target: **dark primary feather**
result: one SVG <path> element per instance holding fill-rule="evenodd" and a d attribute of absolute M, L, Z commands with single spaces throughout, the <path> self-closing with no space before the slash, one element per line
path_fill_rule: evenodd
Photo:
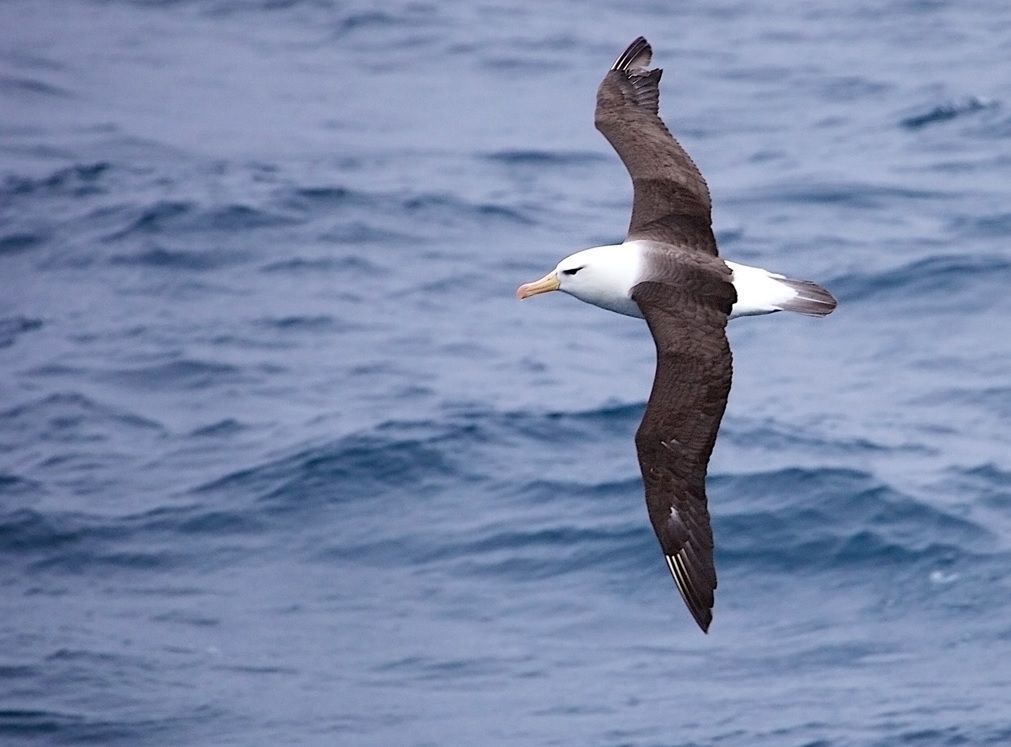
<path fill-rule="evenodd" d="M 651 60 L 652 54 L 652 50 L 650 45 L 644 37 L 639 36 L 621 53 L 612 66 L 611 70 L 626 70 L 630 68 L 640 68 L 648 66 Z"/>
<path fill-rule="evenodd" d="M 725 329 L 730 309 L 737 298 L 727 270 L 709 262 L 692 263 L 690 254 L 687 261 L 672 259 L 662 270 L 663 281 L 649 280 L 633 287 L 632 297 L 642 311 L 657 345 L 657 366 L 651 395 L 635 438 L 649 517 L 676 585 L 689 610 L 704 632 L 710 626 L 717 582 L 713 558 L 713 540 L 705 488 L 706 471 L 731 386 L 732 360 Z"/>
<path fill-rule="evenodd" d="M 686 245 L 715 256 L 717 250 L 711 227 L 711 203 L 708 188 L 696 165 L 673 137 L 658 115 L 660 69 L 646 70 L 653 52 L 647 41 L 640 36 L 619 56 L 611 70 L 606 74 L 598 90 L 595 125 L 615 149 L 631 176 L 634 190 L 633 209 L 627 239 L 646 239 L 678 245 Z"/>

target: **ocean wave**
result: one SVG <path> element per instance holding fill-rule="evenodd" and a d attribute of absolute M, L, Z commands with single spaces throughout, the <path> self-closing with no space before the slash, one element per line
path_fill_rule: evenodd
<path fill-rule="evenodd" d="M 124 430 L 129 431 L 143 430 L 158 432 L 163 431 L 163 426 L 157 421 L 123 409 L 106 405 L 77 392 L 58 392 L 21 403 L 0 412 L 0 420 L 4 425 L 7 432 L 18 433 L 24 437 L 31 431 L 44 440 L 67 437 L 68 432 L 80 434 L 96 426 L 109 426 L 112 431 Z"/>
<path fill-rule="evenodd" d="M 79 712 L 51 709 L 11 708 L 0 710 L 0 735 L 14 740 L 13 744 L 33 744 L 42 739 L 47 743 L 72 744 L 142 744 L 150 741 L 153 735 L 159 735 L 171 741 L 172 736 L 192 728 L 193 721 L 190 714 L 174 716 L 153 717 L 145 713 L 117 719 L 98 718 L 91 710 Z M 124 686 L 109 674 L 108 679 L 97 676 L 91 684 L 104 687 Z M 210 718 L 212 710 L 205 705 L 195 709 L 197 720 Z M 35 695 L 42 698 L 47 686 L 44 681 Z"/>
<path fill-rule="evenodd" d="M 221 491 L 240 492 L 256 500 L 275 504 L 281 510 L 304 508 L 330 502 L 344 502 L 367 497 L 375 497 L 409 485 L 415 493 L 427 493 L 433 481 L 439 481 L 439 475 L 453 474 L 446 454 L 438 446 L 440 438 L 414 439 L 387 439 L 375 434 L 349 436 L 336 443 L 306 449 L 241 470 L 233 472 L 197 488 L 198 493 Z"/>
<path fill-rule="evenodd" d="M 602 162 L 608 160 L 603 154 L 593 151 L 555 151 L 523 149 L 506 149 L 483 154 L 482 159 L 497 164 L 528 166 L 539 168 L 544 167 L 558 167 L 584 165 Z"/>
<path fill-rule="evenodd" d="M 899 124 L 906 129 L 915 130 L 945 122 L 979 112 L 999 108 L 999 104 L 996 100 L 983 99 L 973 96 L 969 96 L 964 98 L 930 106 L 919 111 L 915 111 L 905 116 L 900 120 Z"/>
<path fill-rule="evenodd" d="M 315 557 L 383 564 L 390 562 L 391 545 L 414 564 L 449 565 L 461 573 L 548 575 L 597 570 L 621 571 L 648 567 L 655 559 L 652 535 L 642 505 L 641 484 L 634 466 L 616 480 L 546 479 L 528 454 L 530 444 L 579 443 L 583 454 L 595 443 L 608 443 L 614 428 L 634 430 L 643 405 L 619 404 L 577 412 L 521 413 L 464 410 L 443 421 L 390 421 L 334 441 L 298 449 L 224 475 L 188 491 L 194 506 L 130 516 L 107 527 L 95 518 L 21 511 L 5 516 L 0 526 L 0 547 L 10 550 L 12 537 L 31 546 L 76 545 L 72 552 L 54 554 L 45 565 L 63 568 L 82 562 L 140 569 L 185 562 L 169 547 L 150 542 L 152 534 L 203 533 L 214 535 L 249 532 L 272 516 L 303 517 L 329 507 L 359 519 L 357 532 L 337 531 L 310 554 Z M 939 509 L 898 491 L 864 471 L 834 468 L 786 469 L 710 476 L 709 487 L 720 562 L 813 573 L 850 566 L 867 568 L 948 564 L 994 554 L 995 544 L 988 531 L 969 518 Z M 108 413 L 85 398 L 72 397 L 26 404 L 0 414 L 1 418 L 36 418 L 48 408 L 58 408 L 65 423 L 67 404 L 107 417 Z M 440 523 L 437 517 L 468 513 L 476 495 L 497 505 L 494 514 Z M 393 520 L 377 524 L 374 532 L 363 532 L 364 517 L 383 506 L 399 506 Z M 212 437 L 233 432 L 238 424 L 225 422 L 199 435 Z M 502 469 L 514 470 L 516 478 L 505 485 L 493 477 Z M 12 474 L 4 489 L 23 492 L 22 478 Z M 118 413 L 113 416 L 146 428 L 159 426 Z M 544 449 L 543 463 L 551 464 L 551 449 Z M 77 547 L 85 540 L 101 545 Z"/>
<path fill-rule="evenodd" d="M 449 539 L 436 545 L 425 541 L 429 534 L 418 538 L 406 537 L 397 546 L 401 557 L 409 558 L 413 567 L 440 567 L 454 575 L 493 576 L 529 580 L 567 575 L 576 575 L 599 572 L 620 572 L 646 567 L 647 562 L 657 560 L 655 542 L 648 527 L 639 522 L 610 528 L 586 528 L 560 525 L 497 531 L 474 532 L 471 536 Z M 385 545 L 380 542 L 355 540 L 337 547 L 321 548 L 315 555 L 316 560 L 355 560 L 366 563 L 387 564 L 392 560 Z"/>
<path fill-rule="evenodd" d="M 40 483 L 9 472 L 8 473 L 0 472 L 0 495 L 4 495 L 10 497 L 14 496 L 29 497 L 35 497 L 45 494 L 45 487 Z"/>
<path fill-rule="evenodd" d="M 404 18 L 380 11 L 371 10 L 349 13 L 336 22 L 333 29 L 333 36 L 339 39 L 359 31 L 401 26 L 406 22 Z"/>
<path fill-rule="evenodd" d="M 80 714 L 49 710 L 29 709 L 2 709 L 0 713 L 0 733 L 16 739 L 33 739 L 43 735 L 59 735 L 65 738 L 74 732 L 78 732 L 87 720 Z M 103 731 L 102 736 L 110 736 Z"/>
<path fill-rule="evenodd" d="M 197 272 L 215 270 L 224 267 L 240 264 L 249 258 L 241 252 L 223 250 L 219 247 L 203 250 L 187 250 L 153 247 L 131 254 L 114 254 L 109 259 L 110 264 L 125 266 L 137 266 L 178 270 L 187 270 Z"/>
<path fill-rule="evenodd" d="M 646 402 L 635 402 L 633 403 L 622 403 L 606 404 L 599 407 L 583 410 L 559 411 L 550 411 L 544 414 L 542 418 L 552 421 L 567 421 L 605 425 L 614 423 L 635 424 L 642 416 L 646 406 Z"/>
<path fill-rule="evenodd" d="M 344 326 L 334 317 L 327 314 L 317 315 L 294 315 L 279 317 L 265 317 L 257 319 L 254 323 L 265 328 L 283 331 L 300 331 L 317 332 L 335 330 Z"/>
<path fill-rule="evenodd" d="M 321 234 L 320 238 L 325 241 L 346 244 L 377 244 L 408 243 L 415 240 L 415 236 L 408 233 L 392 230 L 387 227 L 377 227 L 372 221 L 360 220 L 350 220 L 331 227 Z"/>
<path fill-rule="evenodd" d="M 368 194 L 356 191 L 343 186 L 325 186 L 296 187 L 279 190 L 274 197 L 274 201 L 288 209 L 309 210 L 328 210 L 349 205 L 367 206 L 371 201 Z"/>
<path fill-rule="evenodd" d="M 460 217 L 471 217 L 482 221 L 499 220 L 522 225 L 530 225 L 536 222 L 517 208 L 489 202 L 473 203 L 449 194 L 421 194 L 407 197 L 400 201 L 403 209 L 426 220 L 456 223 Z"/>
<path fill-rule="evenodd" d="M 44 551 L 60 548 L 79 541 L 85 533 L 77 517 L 51 515 L 29 509 L 19 509 L 0 514 L 0 549 L 9 557 L 10 553 Z"/>
<path fill-rule="evenodd" d="M 959 388 L 950 387 L 940 388 L 927 394 L 916 397 L 911 400 L 917 404 L 940 406 L 960 405 L 973 408 L 980 412 L 1005 421 L 1011 420 L 1011 386 L 998 386 L 963 387 Z"/>
<path fill-rule="evenodd" d="M 25 333 L 37 330 L 43 328 L 43 321 L 40 319 L 18 316 L 13 317 L 0 318 L 0 348 L 9 347 L 14 344 L 19 337 Z"/>
<path fill-rule="evenodd" d="M 96 567 L 135 572 L 199 566 L 213 566 L 234 561 L 250 552 L 245 544 L 235 542 L 235 537 L 253 537 L 264 529 L 261 519 L 240 509 L 190 504 L 181 506 L 163 507 L 135 514 L 114 516 L 23 508 L 0 512 L 0 551 L 7 563 L 20 562 L 32 569 L 77 575 L 87 573 Z M 202 538 L 195 546 L 186 540 L 191 537 Z"/>
<path fill-rule="evenodd" d="M 719 433 L 720 443 L 731 444 L 738 449 L 757 448 L 765 452 L 814 453 L 824 457 L 833 454 L 845 454 L 882 455 L 898 450 L 924 452 L 926 447 L 910 443 L 896 445 L 880 443 L 865 437 L 845 438 L 812 430 L 799 429 L 793 424 L 778 422 L 770 418 L 759 419 L 731 414 L 725 417 Z"/>
<path fill-rule="evenodd" d="M 335 273 L 357 272 L 362 273 L 372 273 L 379 272 L 381 268 L 366 257 L 358 255 L 343 256 L 303 257 L 298 256 L 269 263 L 260 267 L 260 271 L 270 273 L 315 274 L 320 272 Z"/>
<path fill-rule="evenodd" d="M 993 255 L 945 255 L 925 258 L 888 271 L 871 274 L 853 274 L 836 278 L 830 284 L 837 296 L 847 301 L 852 301 L 894 296 L 906 304 L 929 304 L 935 307 L 941 299 L 952 299 L 958 292 L 979 292 L 981 284 L 1002 287 L 1002 280 L 1011 270 L 1011 261 L 1001 256 Z"/>
<path fill-rule="evenodd" d="M 1011 471 L 1005 470 L 992 463 L 988 463 L 958 470 L 949 476 L 948 481 L 951 491 L 958 495 L 975 496 L 974 505 L 978 504 L 995 512 L 999 521 L 1004 521 L 1003 517 L 1011 516 Z M 1011 536 L 1004 536 L 1004 541 L 1011 545 Z"/>
<path fill-rule="evenodd" d="M 6 95 L 15 96 L 19 94 L 29 94 L 63 98 L 70 98 L 71 94 L 67 89 L 34 77 L 12 76 L 0 76 L 0 92 L 4 92 Z"/>
<path fill-rule="evenodd" d="M 40 231 L 20 231 L 0 236 L 0 256 L 16 254 L 30 250 L 40 245 L 45 241 L 46 237 L 44 233 Z"/>
<path fill-rule="evenodd" d="M 226 475 L 197 489 L 196 494 L 221 492 L 251 497 L 271 512 L 301 514 L 324 505 L 344 506 L 360 519 L 369 506 L 400 506 L 392 519 L 356 536 L 338 532 L 318 550 L 318 556 L 376 563 L 391 562 L 390 546 L 413 563 L 452 564 L 462 572 L 555 574 L 602 567 L 625 571 L 655 561 L 652 535 L 642 505 L 641 483 L 635 470 L 616 481 L 545 480 L 523 455 L 525 443 L 582 443 L 583 450 L 600 437 L 601 423 L 620 421 L 632 428 L 642 409 L 638 406 L 618 406 L 581 413 L 521 414 L 473 413 L 449 423 L 388 423 L 368 432 L 296 452 Z M 990 533 L 969 518 L 942 510 L 898 491 L 864 471 L 836 468 L 787 469 L 710 477 L 709 488 L 721 562 L 757 564 L 783 571 L 806 570 L 813 573 L 846 566 L 865 567 L 949 563 L 996 553 Z M 486 520 L 477 512 L 470 521 L 448 520 L 449 514 L 470 512 L 475 494 L 495 503 L 496 512 Z M 511 484 L 496 483 L 492 472 L 511 463 L 518 474 Z M 437 532 L 433 524 L 438 516 L 447 517 Z"/>
<path fill-rule="evenodd" d="M 578 414 L 572 422 L 565 414 L 541 415 L 464 411 L 445 421 L 387 421 L 363 432 L 350 434 L 334 441 L 300 449 L 230 473 L 197 488 L 198 493 L 220 491 L 237 492 L 255 499 L 296 507 L 329 502 L 347 502 L 362 498 L 374 498 L 408 489 L 415 495 L 431 494 L 448 485 L 462 485 L 491 480 L 473 463 L 495 451 L 517 449 L 520 445 L 517 439 L 547 439 L 589 437 L 596 429 L 592 423 L 579 422 L 584 416 Z"/>
<path fill-rule="evenodd" d="M 943 563 L 992 553 L 995 544 L 987 529 L 962 516 L 955 515 L 898 492 L 865 472 L 845 469 L 792 469 L 713 478 L 710 492 L 711 501 L 727 495 L 716 521 L 721 540 L 719 554 L 730 562 L 760 562 L 784 570 L 822 570 L 844 566 L 885 567 L 923 562 Z"/>
<path fill-rule="evenodd" d="M 243 431 L 247 430 L 248 426 L 233 418 L 227 418 L 194 429 L 187 434 L 189 437 L 202 438 L 230 437 Z"/>
<path fill-rule="evenodd" d="M 448 573 L 528 579 L 603 572 L 622 573 L 648 568 L 656 559 L 656 546 L 643 504 L 641 482 L 634 478 L 600 483 L 556 480 L 524 481 L 507 489 L 488 488 L 483 501 L 493 500 L 501 513 L 486 519 L 477 514 L 468 521 L 459 521 L 435 531 L 429 527 L 396 539 L 398 549 L 417 566 L 441 567 Z M 366 537 L 350 538 L 345 544 L 325 546 L 320 557 L 356 558 L 363 562 L 388 562 L 383 544 Z M 453 509 L 443 507 L 439 515 Z"/>
<path fill-rule="evenodd" d="M 480 223 L 502 222 L 518 225 L 529 225 L 535 222 L 525 209 L 494 202 L 473 202 L 451 193 L 437 192 L 371 191 L 354 189 L 341 185 L 323 185 L 311 187 L 297 186 L 275 190 L 273 203 L 283 209 L 300 213 L 303 218 L 322 217 L 332 220 L 335 216 L 343 220 L 337 227 L 328 230 L 340 240 L 354 240 L 353 232 L 356 226 L 362 231 L 361 240 L 381 240 L 385 238 L 414 238 L 418 225 L 454 226 L 476 221 Z M 400 230 L 385 225 L 380 228 L 371 222 L 375 214 L 386 216 L 386 220 L 401 221 L 411 230 Z"/>
<path fill-rule="evenodd" d="M 949 222 L 948 229 L 954 236 L 969 236 L 985 238 L 998 237 L 1006 237 L 1011 231 L 1011 213 L 1007 212 L 969 216 L 958 216 Z"/>
<path fill-rule="evenodd" d="M 951 199 L 952 195 L 944 191 L 919 188 L 902 184 L 892 184 L 857 182 L 826 182 L 807 181 L 793 184 L 787 183 L 763 185 L 760 189 L 751 189 L 735 193 L 727 200 L 733 204 L 763 203 L 776 204 L 782 203 L 835 205 L 868 210 L 879 209 L 896 210 L 896 205 L 908 201 L 930 201 Z"/>
<path fill-rule="evenodd" d="M 58 169 L 43 177 L 36 178 L 16 176 L 7 176 L 0 188 L 0 195 L 8 196 L 33 195 L 61 195 L 80 197 L 105 192 L 105 187 L 102 183 L 103 178 L 111 168 L 111 163 L 102 161 L 82 163 Z"/>
<path fill-rule="evenodd" d="M 255 374 L 248 368 L 218 361 L 195 359 L 180 359 L 131 368 L 113 368 L 102 371 L 99 376 L 105 380 L 140 389 L 161 389 L 190 390 L 218 386 L 226 382 L 238 382 L 250 380 Z"/>
<path fill-rule="evenodd" d="M 183 232 L 229 232 L 287 225 L 293 222 L 290 218 L 244 204 L 233 204 L 210 207 L 201 207 L 192 201 L 158 200 L 150 204 L 141 206 L 124 206 L 117 210 L 127 224 L 109 233 L 103 238 L 107 241 L 118 241 L 136 235 L 175 234 Z"/>

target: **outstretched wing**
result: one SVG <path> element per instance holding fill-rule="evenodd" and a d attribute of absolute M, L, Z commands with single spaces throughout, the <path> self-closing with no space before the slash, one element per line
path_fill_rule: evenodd
<path fill-rule="evenodd" d="M 711 203 L 708 188 L 696 165 L 673 137 L 658 115 L 660 69 L 647 70 L 652 54 L 651 46 L 640 36 L 618 58 L 599 86 L 594 124 L 611 144 L 625 165 L 633 181 L 634 197 L 628 240 L 647 239 L 717 255 L 717 250 L 711 227 Z"/>
<path fill-rule="evenodd" d="M 713 538 L 705 488 L 706 471 L 731 386 L 732 360 L 725 329 L 730 308 L 737 298 L 729 278 L 713 272 L 684 267 L 679 276 L 670 278 L 671 283 L 643 282 L 633 288 L 632 297 L 642 311 L 657 346 L 657 366 L 653 386 L 643 419 L 636 434 L 637 452 L 644 483 L 647 511 L 675 584 L 698 625 L 706 632 L 710 626 L 717 582 L 713 558 Z"/>

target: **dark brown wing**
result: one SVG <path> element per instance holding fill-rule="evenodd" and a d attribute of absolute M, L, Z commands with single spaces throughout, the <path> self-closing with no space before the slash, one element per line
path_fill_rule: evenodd
<path fill-rule="evenodd" d="M 643 282 L 634 287 L 631 295 L 643 313 L 658 348 L 656 374 L 644 417 L 635 437 L 644 486 L 648 514 L 677 587 L 696 622 L 706 632 L 711 622 L 717 580 L 713 558 L 713 540 L 705 488 L 706 471 L 731 385 L 732 359 L 725 328 L 730 308 L 737 298 L 729 279 L 716 272 L 686 268 L 669 282 Z"/>
<path fill-rule="evenodd" d="M 711 204 L 708 188 L 696 165 L 673 137 L 658 115 L 660 69 L 646 70 L 653 52 L 645 38 L 639 37 L 627 48 L 604 78 L 598 89 L 595 122 L 597 128 L 611 144 L 625 165 L 633 181 L 634 197 L 628 240 L 646 239 L 700 250 L 716 256 L 717 250 L 711 227 Z"/>

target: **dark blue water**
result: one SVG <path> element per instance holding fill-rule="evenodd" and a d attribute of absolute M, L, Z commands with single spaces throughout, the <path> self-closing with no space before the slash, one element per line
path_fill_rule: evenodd
<path fill-rule="evenodd" d="M 1011 293 L 1011 6 L 1003 2 L 773 3 L 350 2 L 10 0 L 0 6 L 0 743 L 138 745 L 743 745 L 760 746 L 1011 745 Z M 591 123 L 596 83 L 618 52 L 638 33 L 649 36 L 664 74 L 662 111 L 709 178 L 723 256 L 822 282 L 839 296 L 839 311 L 824 321 L 778 316 L 734 321 L 735 384 L 710 473 L 720 583 L 711 635 L 698 632 L 672 586 L 646 519 L 632 439 L 652 377 L 653 347 L 643 324 L 555 296 L 518 304 L 511 293 L 574 249 L 621 239 L 630 203 L 626 173 Z"/>

